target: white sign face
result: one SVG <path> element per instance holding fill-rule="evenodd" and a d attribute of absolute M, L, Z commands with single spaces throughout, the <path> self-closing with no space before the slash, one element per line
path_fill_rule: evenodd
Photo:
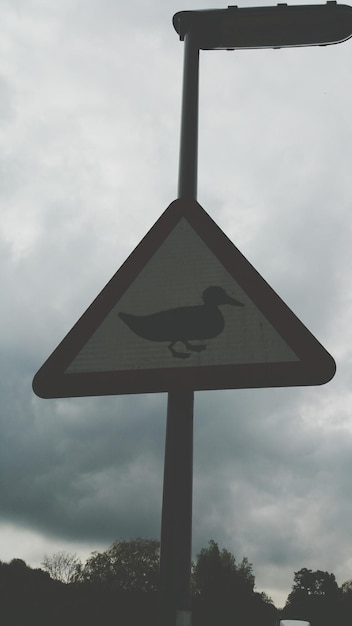
<path fill-rule="evenodd" d="M 298 357 L 263 315 L 186 220 L 182 218 L 95 332 L 67 369 L 67 373 L 99 372 L 117 370 L 168 368 L 297 361 Z"/>

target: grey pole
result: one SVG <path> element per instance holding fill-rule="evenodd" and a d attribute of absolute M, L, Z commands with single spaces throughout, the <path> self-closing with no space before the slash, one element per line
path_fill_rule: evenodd
<path fill-rule="evenodd" d="M 160 576 L 160 618 L 159 626 L 191 626 L 190 584 L 191 562 L 192 506 L 193 431 L 193 392 L 169 392 L 168 397 L 167 424 L 166 435 L 164 477 L 161 543 Z"/>
<path fill-rule="evenodd" d="M 180 392 L 169 392 L 168 399 L 164 470 L 161 540 L 160 571 L 160 593 L 159 626 L 191 626 L 191 607 L 190 586 L 191 564 L 192 526 L 193 445 L 193 418 L 194 396 L 193 389 Z M 196 199 L 197 191 L 198 121 L 199 63 L 199 48 L 192 33 L 185 34 L 183 85 L 178 193 L 178 197 Z"/>
<path fill-rule="evenodd" d="M 197 179 L 198 157 L 198 121 L 199 99 L 199 50 L 196 36 L 191 32 L 187 32 L 184 38 L 184 59 L 182 103 L 181 126 L 180 147 L 179 168 L 178 193 L 179 198 L 187 197 L 197 199 Z"/>

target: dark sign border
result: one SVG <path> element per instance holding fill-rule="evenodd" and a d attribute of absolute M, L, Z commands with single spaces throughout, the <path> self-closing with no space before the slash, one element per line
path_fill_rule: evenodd
<path fill-rule="evenodd" d="M 172 202 L 86 311 L 35 375 L 33 382 L 33 390 L 39 397 L 46 398 L 76 397 L 176 391 L 318 385 L 328 382 L 335 374 L 336 366 L 333 358 L 279 297 L 197 202 L 193 200 L 180 199 Z M 79 373 L 65 373 L 74 359 L 177 224 L 181 218 L 185 218 L 195 231 L 297 356 L 299 360 L 294 362 L 240 364 L 175 368 Z"/>

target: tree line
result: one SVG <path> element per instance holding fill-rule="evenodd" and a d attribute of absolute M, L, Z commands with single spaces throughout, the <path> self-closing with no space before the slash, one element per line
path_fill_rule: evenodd
<path fill-rule="evenodd" d="M 348 580 L 339 587 L 336 581 L 334 574 L 326 571 L 319 570 L 313 571 L 311 569 L 304 568 L 294 573 L 294 579 L 292 590 L 288 596 L 285 606 L 281 613 L 282 618 L 293 619 L 304 619 L 310 622 L 312 626 L 330 626 L 334 624 L 341 626 L 350 626 L 352 622 L 352 580 Z"/>
<path fill-rule="evenodd" d="M 20 559 L 14 559 L 9 563 L 0 562 L 0 622 L 10 626 L 18 626 L 25 623 L 31 626 L 63 626 L 95 626 L 99 623 L 117 626 L 155 626 L 158 602 L 159 546 L 158 540 L 140 539 L 114 542 L 106 551 L 92 553 L 84 564 L 76 555 L 63 552 L 43 556 L 42 568 L 33 569 Z M 192 614 L 194 626 L 213 626 L 219 624 L 223 626 L 256 626 L 276 626 L 280 618 L 309 620 L 312 626 L 350 625 L 352 621 L 352 580 L 346 582 L 339 588 L 333 574 L 304 568 L 294 573 L 293 585 L 284 608 L 279 610 L 265 593 L 256 591 L 252 565 L 245 556 L 239 563 L 227 549 L 220 549 L 217 543 L 211 540 L 206 547 L 201 549 L 192 565 Z"/>

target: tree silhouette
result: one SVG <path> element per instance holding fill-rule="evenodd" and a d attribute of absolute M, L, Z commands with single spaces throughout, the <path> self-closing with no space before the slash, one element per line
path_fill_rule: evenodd
<path fill-rule="evenodd" d="M 66 584 L 74 582 L 79 578 L 82 566 L 80 559 L 78 559 L 76 554 L 71 554 L 64 551 L 60 551 L 48 556 L 49 555 L 44 555 L 42 563 L 43 569 L 50 575 L 52 579 L 62 582 Z"/>
<path fill-rule="evenodd" d="M 60 553 L 44 557 L 43 563 L 49 567 L 60 564 L 62 560 L 57 558 L 58 554 L 66 554 L 68 565 L 78 564 L 77 575 L 64 579 L 66 584 L 54 577 L 55 573 L 31 568 L 21 559 L 14 559 L 9 563 L 0 562 L 0 596 L 1 600 L 0 625 L 17 626 L 24 624 L 42 626 L 83 626 L 95 626 L 99 624 L 113 624 L 117 626 L 154 626 L 156 622 L 159 569 L 159 542 L 155 540 L 136 539 L 127 541 L 114 542 L 106 551 L 93 553 L 81 567 L 75 554 Z M 192 567 L 193 626 L 236 626 L 277 626 L 279 614 L 268 595 L 255 591 L 255 579 L 252 565 L 245 556 L 238 563 L 234 555 L 212 540 L 198 554 Z M 314 571 L 305 567 L 294 573 L 292 589 L 280 617 L 284 619 L 299 619 L 309 621 L 312 626 L 352 626 L 352 580 L 347 580 L 339 589 L 334 574 L 321 570 Z"/>
<path fill-rule="evenodd" d="M 304 619 L 310 621 L 313 626 L 330 626 L 331 623 L 335 623 L 339 609 L 339 600 L 341 595 L 341 591 L 337 584 L 334 574 L 319 570 L 313 571 L 307 568 L 303 568 L 294 574 L 294 581 L 291 593 L 289 594 L 286 605 L 283 612 L 283 616 L 289 618 Z"/>
<path fill-rule="evenodd" d="M 275 623 L 276 609 L 265 595 L 254 593 L 255 578 L 253 574 L 253 567 L 245 556 L 238 565 L 233 554 L 225 549 L 220 550 L 218 544 L 211 539 L 207 548 L 203 548 L 198 554 L 193 570 L 192 582 L 194 597 L 194 620 L 195 626 L 212 626 L 217 623 L 226 626 L 234 625 L 237 621 L 244 626 L 251 626 L 258 621 L 263 626 L 271 626 Z"/>
<path fill-rule="evenodd" d="M 338 617 L 339 621 L 338 622 L 339 626 L 349 626 L 352 622 L 352 580 L 347 580 L 342 584 L 341 589 L 341 595 L 340 599 Z"/>
<path fill-rule="evenodd" d="M 293 592 L 301 591 L 308 595 L 312 596 L 337 597 L 338 593 L 338 586 L 334 574 L 318 570 L 313 572 L 311 569 L 303 568 L 294 574 Z"/>
<path fill-rule="evenodd" d="M 255 579 L 252 571 L 253 569 L 247 558 L 243 558 L 242 562 L 237 566 L 235 558 L 227 549 L 220 550 L 218 545 L 214 540 L 210 540 L 207 548 L 203 548 L 199 553 L 193 571 L 193 588 L 196 595 L 217 597 L 226 596 L 233 593 L 238 590 L 241 594 L 245 594 L 249 595 L 253 592 Z"/>
<path fill-rule="evenodd" d="M 341 589 L 342 594 L 346 597 L 349 595 L 351 595 L 352 597 L 352 579 L 349 579 L 342 584 Z"/>
<path fill-rule="evenodd" d="M 84 582 L 107 584 L 123 591 L 154 592 L 158 589 L 159 567 L 159 554 L 160 550 L 158 541 L 138 538 L 134 540 L 115 542 L 103 553 L 94 552 L 83 567 L 79 579 Z"/>

